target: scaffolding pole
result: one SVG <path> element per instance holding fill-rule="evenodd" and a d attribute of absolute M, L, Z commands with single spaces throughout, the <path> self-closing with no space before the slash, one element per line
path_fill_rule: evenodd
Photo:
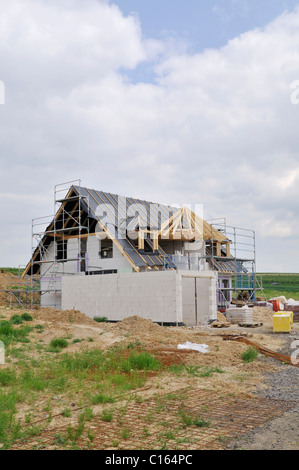
<path fill-rule="evenodd" d="M 227 225 L 225 218 L 223 223 L 211 223 L 211 233 L 210 246 L 206 247 L 205 255 L 201 257 L 210 264 L 211 269 L 218 272 L 217 300 L 218 308 L 222 307 L 227 308 L 231 302 L 236 302 L 238 305 L 255 303 L 258 291 L 264 296 L 263 288 L 256 275 L 256 249 L 255 232 L 252 230 Z M 227 240 L 226 248 L 223 246 L 217 247 L 217 242 L 213 237 L 213 228 L 224 234 Z M 231 284 L 229 287 L 225 287 L 222 283 L 228 279 Z M 228 241 L 230 251 L 228 254 Z"/>

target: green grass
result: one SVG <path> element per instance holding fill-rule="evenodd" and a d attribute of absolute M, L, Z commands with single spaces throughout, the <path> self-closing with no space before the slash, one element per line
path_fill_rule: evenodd
<path fill-rule="evenodd" d="M 4 321 L 0 321 L 0 341 L 2 341 L 6 347 L 10 344 L 14 342 L 29 342 L 28 335 L 32 330 L 32 327 L 26 326 L 18 328 L 10 324 L 10 322 L 3 320 Z"/>
<path fill-rule="evenodd" d="M 258 351 L 254 348 L 250 346 L 243 352 L 241 356 L 244 363 L 248 363 L 252 362 L 256 359 L 258 355 Z"/>
<path fill-rule="evenodd" d="M 8 267 L 1 267 L 0 270 L 1 273 L 3 269 L 5 272 L 6 273 L 11 273 L 15 275 L 19 275 L 20 274 L 21 276 L 24 270 L 23 269 Z"/>
<path fill-rule="evenodd" d="M 218 367 L 197 366 L 180 364 L 176 364 L 169 367 L 168 371 L 174 374 L 179 376 L 183 374 L 184 372 L 194 377 L 204 378 L 206 377 L 210 377 L 215 373 L 225 373 L 225 372 L 222 368 Z"/>
<path fill-rule="evenodd" d="M 25 314 L 24 312 L 21 316 L 21 320 L 24 321 L 33 321 L 33 317 L 29 314 L 25 312 Z"/>
<path fill-rule="evenodd" d="M 38 428 L 34 428 L 34 408 L 43 396 L 49 396 L 54 395 L 67 397 L 68 402 L 76 402 L 77 406 L 88 405 L 76 425 L 70 425 L 66 434 L 63 438 L 67 444 L 75 445 L 82 433 L 86 422 L 92 419 L 93 413 L 89 405 L 96 404 L 111 404 L 123 399 L 130 390 L 137 389 L 143 386 L 150 371 L 161 369 L 161 364 L 154 356 L 145 352 L 131 350 L 129 356 L 127 347 L 111 349 L 105 352 L 96 350 L 73 353 L 64 352 L 60 355 L 50 354 L 48 349 L 41 350 L 39 360 L 31 359 L 29 355 L 31 351 L 37 350 L 38 345 L 24 344 L 21 349 L 15 347 L 19 337 L 23 338 L 23 328 L 28 335 L 27 326 L 17 325 L 12 325 L 8 322 L 1 322 L 2 337 L 10 338 L 17 354 L 17 362 L 6 368 L 0 370 L 0 448 L 9 448 L 14 441 L 24 436 L 24 429 L 16 419 L 17 410 L 20 404 L 26 409 L 26 434 L 38 432 Z M 102 420 L 109 421 L 113 418 L 112 410 L 107 410 L 102 416 Z M 62 407 L 62 415 L 66 418 L 70 416 L 72 409 Z M 60 346 L 67 341 L 57 337 L 54 346 Z M 48 410 L 51 418 L 52 412 L 51 408 L 53 404 L 50 399 Z"/>
<path fill-rule="evenodd" d="M 10 319 L 10 323 L 13 324 L 17 325 L 18 324 L 22 324 L 23 322 L 23 321 L 20 315 L 17 314 L 13 315 Z"/>
<path fill-rule="evenodd" d="M 129 372 L 135 370 L 151 370 L 156 371 L 161 369 L 162 365 L 159 360 L 158 360 L 152 355 L 146 352 L 141 352 L 139 353 L 132 351 L 128 359 L 124 359 L 120 362 L 120 366 L 121 371 L 125 372 Z"/>
<path fill-rule="evenodd" d="M 50 341 L 49 350 L 51 352 L 60 352 L 60 351 L 68 346 L 68 343 L 66 339 L 62 338 L 56 338 Z"/>
<path fill-rule="evenodd" d="M 111 422 L 113 418 L 113 412 L 110 410 L 103 410 L 101 417 L 103 421 L 107 422 Z"/>
<path fill-rule="evenodd" d="M 0 386 L 3 387 L 11 385 L 15 383 L 16 381 L 16 375 L 15 371 L 11 370 L 8 368 L 6 369 L 0 370 Z"/>
<path fill-rule="evenodd" d="M 67 417 L 71 417 L 71 410 L 68 408 L 64 408 L 61 414 L 63 415 L 61 416 Z"/>
<path fill-rule="evenodd" d="M 33 317 L 27 313 L 24 313 L 21 315 L 16 314 L 12 315 L 12 316 L 9 321 L 12 324 L 16 324 L 14 325 L 22 324 L 25 320 L 26 322 L 34 320 L 33 319 Z"/>
<path fill-rule="evenodd" d="M 31 435 L 38 435 L 42 429 L 36 426 L 36 412 L 44 411 L 49 415 L 41 425 L 44 430 L 55 414 L 59 413 L 68 427 L 63 433 L 54 435 L 53 445 L 65 448 L 78 448 L 79 440 L 83 435 L 89 440 L 86 445 L 91 445 L 95 437 L 91 429 L 88 429 L 87 422 L 93 419 L 92 405 L 101 405 L 100 417 L 107 422 L 116 420 L 120 427 L 120 439 L 127 439 L 130 435 L 124 412 L 119 407 L 120 402 L 124 408 L 135 395 L 129 392 L 142 388 L 153 372 L 160 373 L 165 368 L 155 355 L 143 350 L 140 343 L 135 342 L 128 345 L 118 345 L 106 351 L 95 350 L 84 350 L 80 352 L 70 352 L 62 348 L 75 340 L 63 338 L 55 338 L 51 345 L 53 352 L 52 354 L 47 345 L 32 342 L 23 342 L 24 339 L 30 341 L 30 333 L 34 329 L 17 321 L 17 325 L 9 321 L 0 321 L 0 329 L 3 338 L 9 340 L 10 365 L 0 370 L 0 447 L 9 449 L 16 440 Z M 201 379 L 223 371 L 217 367 L 183 365 L 173 367 L 173 371 Z M 151 411 L 148 419 L 156 420 L 159 413 L 168 408 L 171 401 L 183 401 L 183 396 L 175 393 L 166 396 L 164 401 L 157 401 L 157 410 Z M 181 426 L 205 427 L 210 424 L 201 417 L 191 416 L 183 412 L 179 417 Z M 77 410 L 81 406 L 84 410 L 77 421 L 73 422 L 74 416 L 72 410 Z M 173 429 L 166 429 L 164 439 L 171 439 Z M 17 418 L 17 413 L 21 409 L 23 418 L 21 423 Z M 61 348 L 61 354 L 54 353 Z M 43 402 L 42 409 L 38 404 Z"/>
<path fill-rule="evenodd" d="M 115 402 L 115 398 L 111 395 L 110 395 L 103 393 L 99 393 L 97 394 L 91 398 L 91 402 L 94 404 L 98 404 L 113 403 Z"/>
<path fill-rule="evenodd" d="M 194 426 L 203 428 L 207 427 L 211 424 L 209 422 L 196 416 L 185 410 L 181 407 L 178 412 L 178 414 L 184 426 Z"/>

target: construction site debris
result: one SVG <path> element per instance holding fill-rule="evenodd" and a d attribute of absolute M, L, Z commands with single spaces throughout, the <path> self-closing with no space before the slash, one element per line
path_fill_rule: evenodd
<path fill-rule="evenodd" d="M 296 367 L 299 367 L 299 363 L 292 361 L 291 357 L 280 354 L 275 351 L 266 348 L 255 342 L 251 340 L 250 340 L 242 335 L 225 335 L 224 337 L 223 335 L 223 340 L 228 340 L 241 342 L 245 343 L 254 347 L 262 353 L 270 357 L 272 357 L 280 361 Z"/>
<path fill-rule="evenodd" d="M 209 346 L 205 344 L 198 344 L 187 341 L 183 344 L 179 344 L 177 348 L 180 349 L 189 349 L 197 351 L 206 354 L 204 353 L 208 353 L 209 349 Z"/>
<path fill-rule="evenodd" d="M 221 323 L 226 323 L 227 321 L 226 317 L 222 312 L 218 311 L 217 314 L 217 321 Z"/>
<path fill-rule="evenodd" d="M 278 301 L 278 305 L 280 310 L 284 310 L 284 306 L 287 302 L 287 299 L 283 296 L 278 296 L 280 297 L 274 297 L 270 299 L 269 300 L 270 304 L 271 303 L 276 301 L 276 304 Z"/>
<path fill-rule="evenodd" d="M 228 327 L 232 324 L 231 323 L 224 321 L 226 322 L 213 321 L 215 322 L 212 322 L 210 326 L 214 328 L 223 328 Z"/>

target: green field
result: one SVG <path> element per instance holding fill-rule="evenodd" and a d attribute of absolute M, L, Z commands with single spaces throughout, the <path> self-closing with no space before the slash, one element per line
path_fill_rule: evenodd
<path fill-rule="evenodd" d="M 6 268 L 0 267 L 0 272 L 11 273 L 15 275 L 20 275 L 22 274 L 24 270 L 22 268 L 18 268 L 4 267 Z"/>
<path fill-rule="evenodd" d="M 267 299 L 274 297 L 283 296 L 287 299 L 291 298 L 295 300 L 299 300 L 299 273 L 262 273 L 258 273 L 257 276 L 258 279 L 262 278 L 262 282 L 264 293 Z"/>
<path fill-rule="evenodd" d="M 299 273 L 257 273 L 258 280 L 262 279 L 263 290 L 266 298 L 269 299 L 273 297 L 283 296 L 287 298 L 287 299 L 291 298 L 295 300 L 299 300 Z M 0 272 L 3 270 L 8 273 L 12 273 L 16 275 L 20 275 L 23 271 L 18 268 L 0 268 Z M 258 292 L 257 295 L 262 296 L 262 292 Z"/>

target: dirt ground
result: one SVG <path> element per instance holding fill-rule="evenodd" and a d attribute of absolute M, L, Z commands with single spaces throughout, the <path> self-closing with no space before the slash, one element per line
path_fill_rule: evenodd
<path fill-rule="evenodd" d="M 151 400 L 159 390 L 163 395 L 176 392 L 187 388 L 204 392 L 209 391 L 220 396 L 224 393 L 239 395 L 245 394 L 254 400 L 258 393 L 270 387 L 265 377 L 279 372 L 281 366 L 292 369 L 292 365 L 284 365 L 278 360 L 260 354 L 254 362 L 244 363 L 241 356 L 249 345 L 232 340 L 223 340 L 227 335 L 241 335 L 273 351 L 282 351 L 290 336 L 272 333 L 272 313 L 267 308 L 254 308 L 253 310 L 253 321 L 263 324 L 256 328 L 248 328 L 230 325 L 223 328 L 203 327 L 164 327 L 136 316 L 129 317 L 119 323 L 99 323 L 76 310 L 61 311 L 48 308 L 37 310 L 27 311 L 33 318 L 32 326 L 41 325 L 43 328 L 33 330 L 30 334 L 31 341 L 49 346 L 52 339 L 61 337 L 72 339 L 67 349 L 68 353 L 79 352 L 96 349 L 104 351 L 117 345 L 127 346 L 139 344 L 146 350 L 154 354 L 165 364 L 178 364 L 183 362 L 190 368 L 200 366 L 222 368 L 226 373 L 214 374 L 204 380 L 191 376 L 174 376 L 167 372 L 163 374 L 154 374 L 148 378 L 146 386 L 137 392 L 142 398 Z M 264 442 L 271 442 L 274 449 L 288 442 L 288 448 L 298 450 L 299 437 L 295 434 L 299 431 L 289 424 L 291 411 L 268 421 L 268 427 L 264 434 L 260 436 L 261 427 L 256 427 L 246 445 L 251 449 L 262 447 Z M 208 346 L 208 353 L 203 353 L 192 350 L 178 349 L 178 346 L 188 342 Z M 58 402 L 56 411 L 54 402 L 52 413 L 55 417 L 49 425 L 49 429 L 61 426 L 65 418 L 59 415 Z M 0 320 L 9 319 L 13 313 L 22 313 L 21 309 L 12 311 L 9 307 L 0 307 Z M 299 324 L 294 324 L 291 336 L 295 339 L 299 337 Z M 277 440 L 277 429 L 284 433 L 285 441 L 279 441 L 275 447 Z M 34 349 L 30 352 L 32 359 L 38 359 L 38 352 Z M 0 367 L 7 367 L 18 360 L 11 356 L 10 363 Z M 101 405 L 94 407 L 94 413 L 100 412 Z M 37 413 L 35 418 L 43 419 L 43 413 Z M 20 417 L 26 413 L 25 409 L 20 411 Z M 223 320 L 219 314 L 219 321 Z"/>

